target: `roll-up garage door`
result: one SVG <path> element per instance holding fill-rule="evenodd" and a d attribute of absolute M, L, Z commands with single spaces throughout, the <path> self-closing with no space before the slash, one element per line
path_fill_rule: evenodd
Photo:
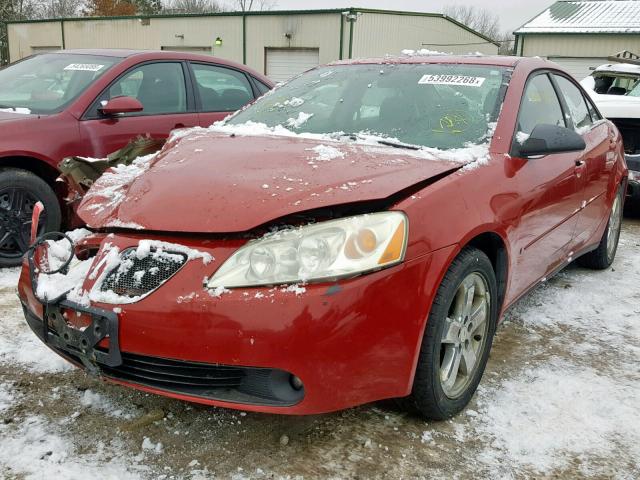
<path fill-rule="evenodd" d="M 315 48 L 265 48 L 266 59 L 265 63 L 266 67 L 266 75 L 276 82 L 282 82 L 287 80 L 294 76 L 318 65 L 319 63 L 319 49 Z"/>

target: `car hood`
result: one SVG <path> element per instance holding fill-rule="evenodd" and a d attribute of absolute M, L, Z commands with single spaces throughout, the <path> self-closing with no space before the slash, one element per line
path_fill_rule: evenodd
<path fill-rule="evenodd" d="M 127 167 L 118 167 L 105 173 L 88 192 L 78 210 L 80 217 L 92 228 L 118 227 L 173 232 L 214 233 L 243 232 L 279 218 L 298 212 L 343 204 L 383 199 L 415 184 L 460 168 L 461 162 L 440 157 L 432 152 L 402 150 L 385 146 L 323 141 L 297 137 L 265 136 L 237 136 L 208 133 L 188 136 L 156 155 L 142 158 Z"/>

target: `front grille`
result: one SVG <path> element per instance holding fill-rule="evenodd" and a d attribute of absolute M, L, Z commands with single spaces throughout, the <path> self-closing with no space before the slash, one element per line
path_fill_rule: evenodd
<path fill-rule="evenodd" d="M 137 258 L 136 249 L 132 248 L 122 252 L 120 265 L 105 276 L 100 286 L 102 292 L 112 291 L 121 296 L 130 297 L 136 297 L 147 294 L 160 286 L 178 271 L 185 263 L 188 256 L 182 253 L 152 251 L 142 258 Z"/>

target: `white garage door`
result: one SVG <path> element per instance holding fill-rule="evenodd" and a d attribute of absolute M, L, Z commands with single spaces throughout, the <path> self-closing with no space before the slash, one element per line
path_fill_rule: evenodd
<path fill-rule="evenodd" d="M 282 82 L 287 80 L 294 76 L 318 65 L 319 63 L 319 48 L 302 49 L 266 48 L 266 75 L 276 82 Z"/>
<path fill-rule="evenodd" d="M 603 64 L 609 63 L 606 58 L 594 57 L 585 58 L 569 57 L 550 57 L 548 59 L 562 66 L 579 81 L 590 75 L 595 67 L 597 67 Z"/>

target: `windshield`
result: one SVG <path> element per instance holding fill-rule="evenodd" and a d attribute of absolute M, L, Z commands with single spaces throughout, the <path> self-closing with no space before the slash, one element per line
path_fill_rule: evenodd
<path fill-rule="evenodd" d="M 496 121 L 504 95 L 503 80 L 508 70 L 499 67 L 452 64 L 370 64 L 321 67 L 299 76 L 268 94 L 230 119 L 227 123 L 238 124 L 251 121 L 265 124 L 270 127 L 281 125 L 296 132 L 325 134 L 339 132 L 354 133 L 365 132 L 398 140 L 402 143 L 444 149 L 459 148 L 471 143 L 486 141 L 489 124 Z"/>
<path fill-rule="evenodd" d="M 121 60 L 120 58 L 85 55 L 57 54 L 45 54 L 32 57 L 9 66 L 0 71 L 0 108 L 6 109 L 10 108 L 28 112 L 41 114 L 56 113 L 62 111 L 66 105 L 76 98 L 93 82 L 113 65 Z"/>

